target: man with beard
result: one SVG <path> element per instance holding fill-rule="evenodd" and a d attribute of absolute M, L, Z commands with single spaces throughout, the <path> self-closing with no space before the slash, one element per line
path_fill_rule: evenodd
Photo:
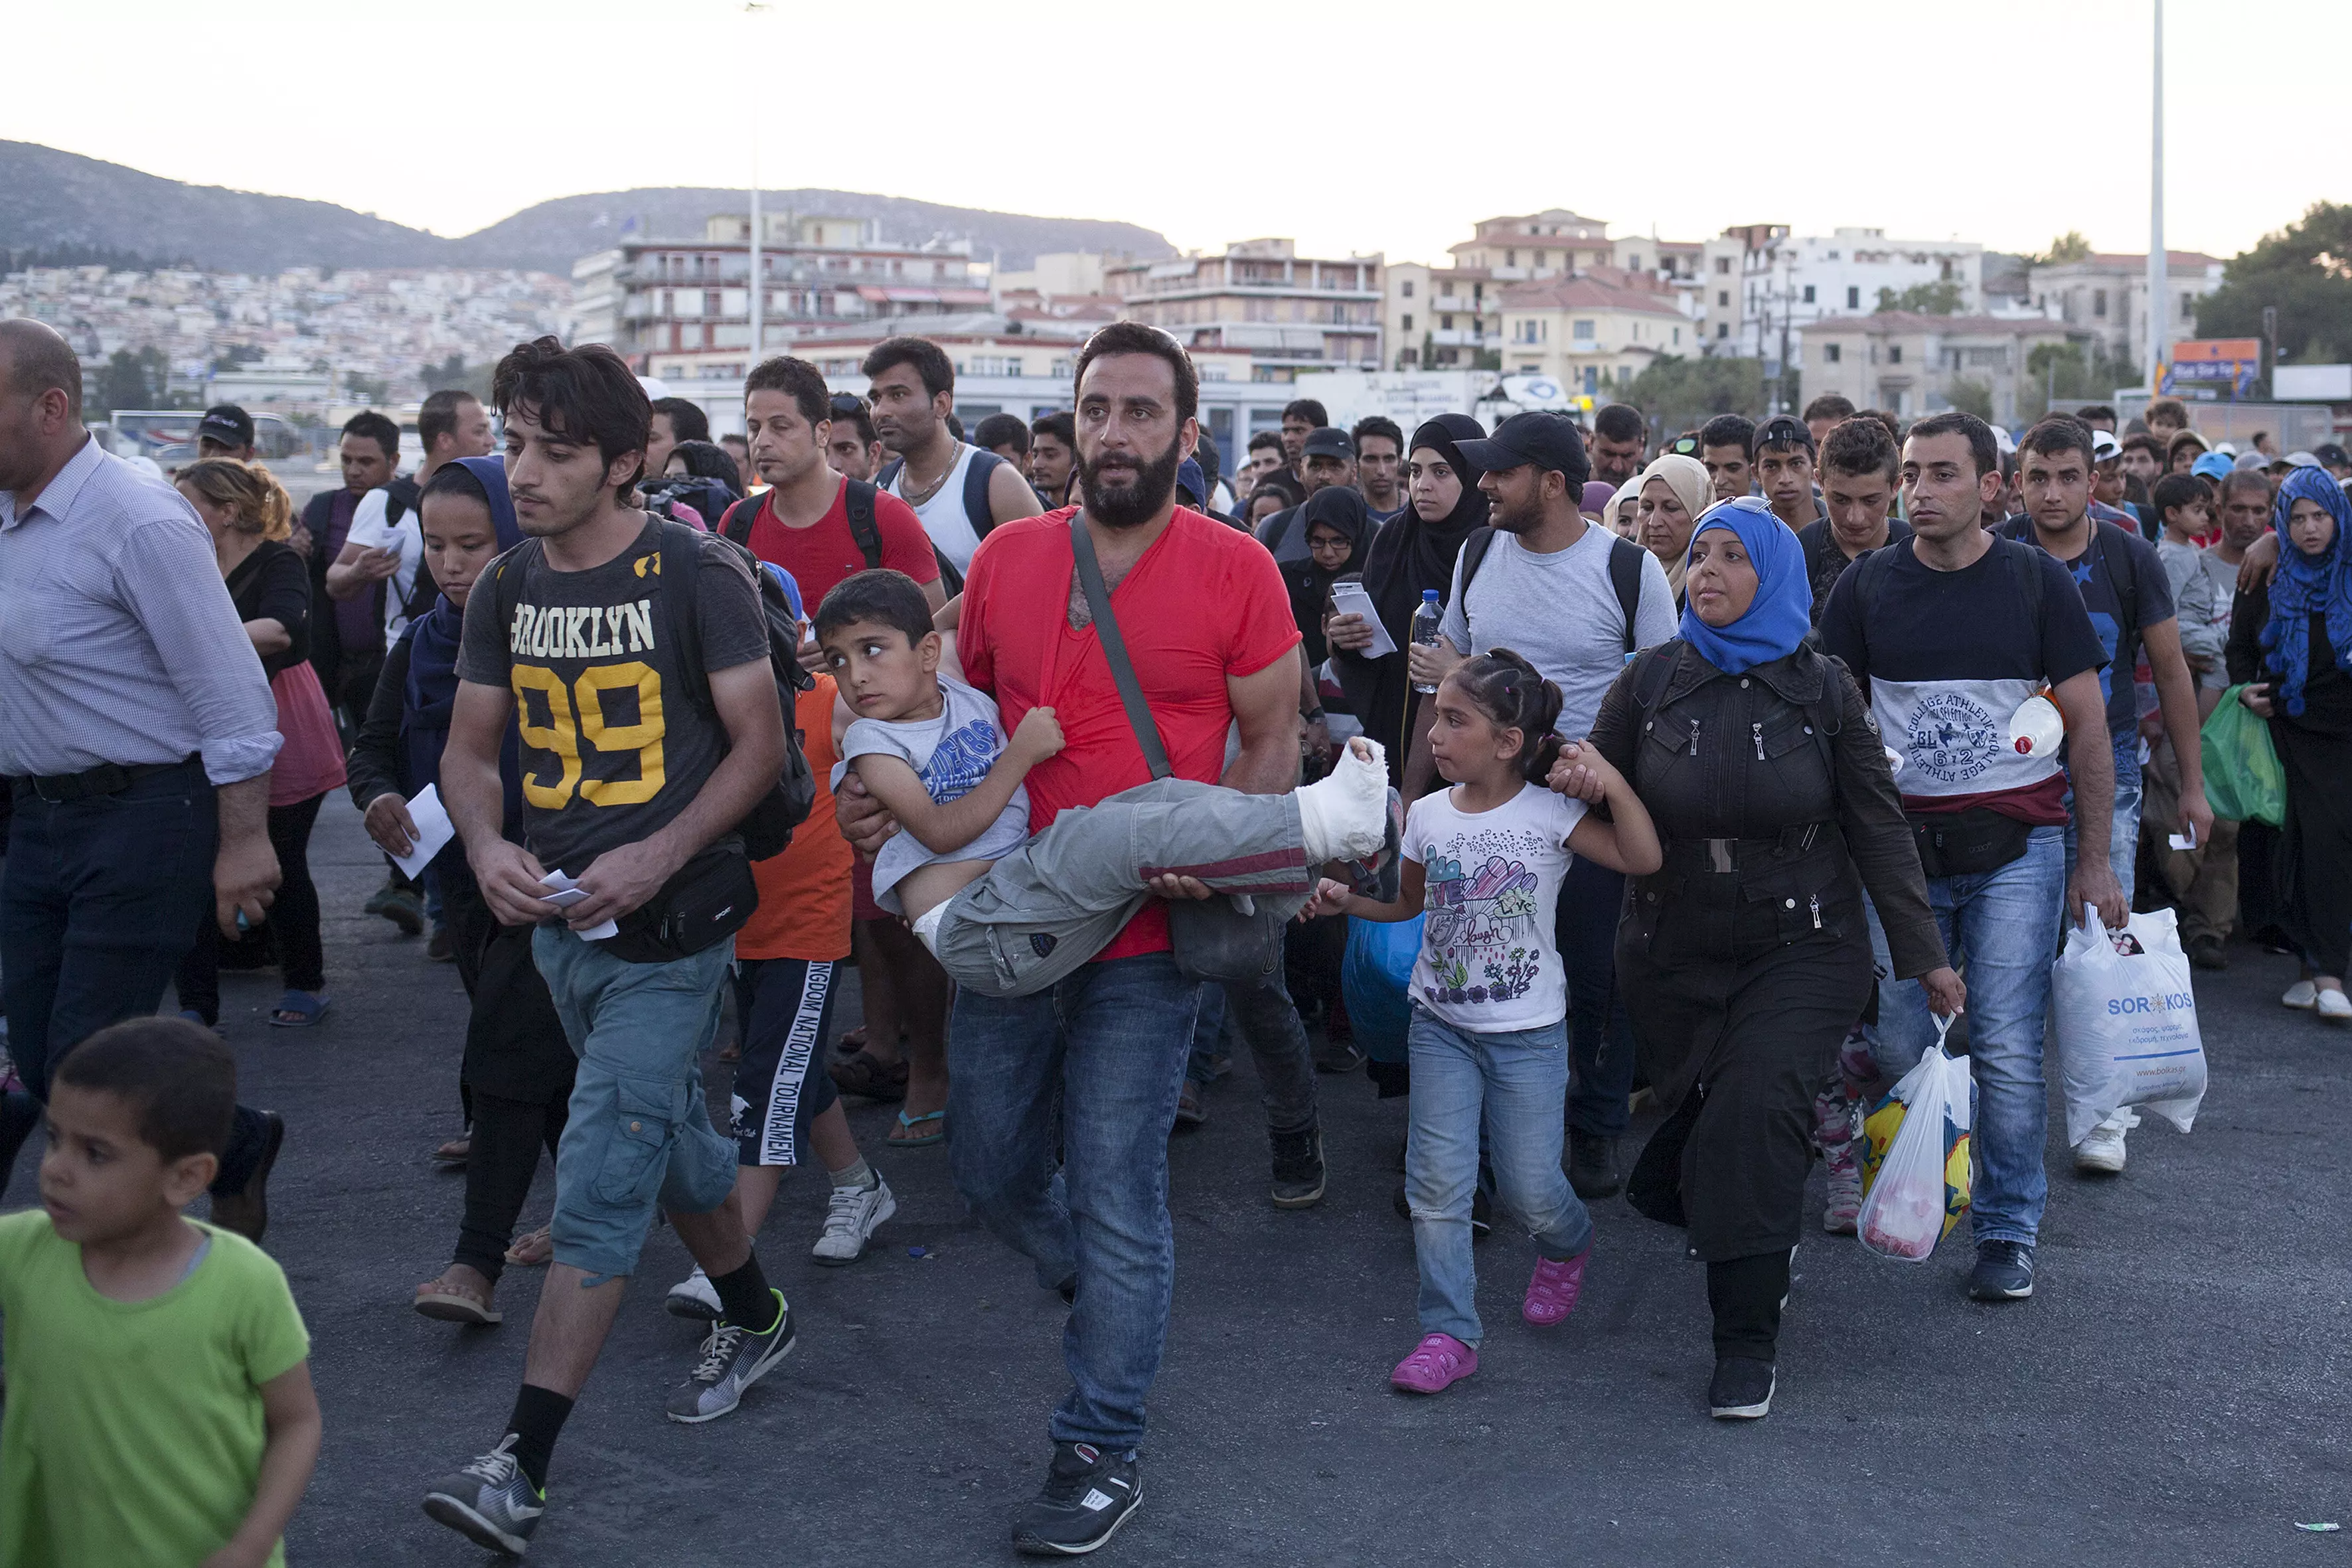
<path fill-rule="evenodd" d="M 1053 708 L 1069 744 L 1027 774 L 1031 830 L 1150 778 L 1076 565 L 1074 528 L 1089 542 L 1173 775 L 1264 795 L 1289 790 L 1297 780 L 1297 631 L 1276 566 L 1254 540 L 1174 504 L 1174 475 L 1197 441 L 1197 373 L 1174 340 L 1144 323 L 1117 322 L 1097 331 L 1078 357 L 1076 380 L 1080 509 L 1000 526 L 975 552 L 963 597 L 958 650 L 969 683 L 994 698 L 1008 732 L 1034 707 Z M 993 1231 L 1034 1261 L 1039 1284 L 1075 1303 L 1063 1342 L 1074 1385 L 1048 1424 L 1055 1448 L 1044 1489 L 1015 1522 L 1015 1548 L 1040 1554 L 1081 1554 L 1103 1543 L 1140 1501 L 1137 1449 L 1164 1342 L 1175 1264 L 1165 1152 L 1202 988 L 1180 973 L 1171 951 L 1167 909 L 1155 900 L 1090 963 L 1045 994 L 998 999 L 960 990 L 953 1015 L 949 1155 L 957 1185 Z M 835 805 L 845 833 L 868 856 L 896 827 L 862 787 L 846 782 Z M 1162 896 L 1205 897 L 1205 888 L 1162 886 Z M 1237 723 L 1241 749 L 1227 765 L 1226 735 Z"/>
<path fill-rule="evenodd" d="M 961 440 L 950 426 L 953 405 L 954 368 L 945 353 L 929 340 L 903 335 L 885 340 L 865 360 L 875 429 L 895 458 L 876 475 L 877 484 L 914 509 L 943 558 L 960 574 L 968 566 L 980 540 L 1000 523 L 1037 514 L 1037 500 L 1018 468 L 992 453 Z"/>
<path fill-rule="evenodd" d="M 1647 425 L 1640 409 L 1626 404 L 1612 404 L 1601 408 L 1595 416 L 1591 447 L 1591 479 L 1616 488 L 1622 487 L 1642 469 L 1646 450 Z"/>
<path fill-rule="evenodd" d="M 1407 649 L 1413 681 L 1430 688 L 1469 656 L 1505 647 L 1523 655 L 1564 693 L 1557 733 L 1574 740 L 1588 734 L 1602 697 L 1631 653 L 1674 637 L 1677 620 L 1672 590 L 1656 555 L 1583 519 L 1577 504 L 1591 471 L 1575 424 L 1560 415 L 1530 411 L 1504 420 L 1491 439 L 1459 441 L 1460 457 L 1480 473 L 1495 533 L 1475 565 L 1475 537 L 1461 550 L 1437 646 Z M 1614 942 L 1623 877 L 1579 856 L 1560 886 L 1558 939 L 1571 994 L 1574 1084 L 1569 1100 L 1571 1184 L 1583 1198 L 1608 1197 L 1620 1189 L 1614 1149 L 1627 1124 L 1634 1060 L 1629 1021 L 1615 987 Z M 1428 792 L 1435 779 L 1428 736 L 1434 711 L 1433 697 L 1424 693 L 1412 731 L 1403 795 L 1409 802 Z"/>

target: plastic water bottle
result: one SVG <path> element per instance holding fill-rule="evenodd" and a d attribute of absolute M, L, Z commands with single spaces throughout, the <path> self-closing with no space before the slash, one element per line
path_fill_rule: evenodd
<path fill-rule="evenodd" d="M 1411 625 L 1411 640 L 1415 646 L 1434 647 L 1439 643 L 1440 628 L 1444 614 L 1436 589 L 1423 589 L 1422 603 L 1413 613 Z M 1425 693 L 1436 690 L 1435 685 L 1414 682 L 1414 690 Z"/>

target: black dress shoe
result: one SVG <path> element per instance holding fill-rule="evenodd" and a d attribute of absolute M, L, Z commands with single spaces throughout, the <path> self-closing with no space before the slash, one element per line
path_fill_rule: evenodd
<path fill-rule="evenodd" d="M 1624 1183 L 1616 1167 L 1616 1138 L 1570 1131 L 1570 1152 L 1568 1173 L 1573 1189 L 1580 1197 L 1589 1201 L 1615 1196 L 1622 1188 Z"/>

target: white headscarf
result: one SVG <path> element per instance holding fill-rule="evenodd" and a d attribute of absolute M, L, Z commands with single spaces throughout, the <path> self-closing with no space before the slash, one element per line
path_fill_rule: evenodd
<path fill-rule="evenodd" d="M 1695 523 L 1714 502 L 1712 479 L 1701 461 L 1682 454 L 1667 453 L 1654 459 L 1633 481 L 1637 490 L 1654 478 L 1665 482 Z M 1686 548 L 1661 560 L 1677 605 L 1683 601 L 1688 563 Z"/>

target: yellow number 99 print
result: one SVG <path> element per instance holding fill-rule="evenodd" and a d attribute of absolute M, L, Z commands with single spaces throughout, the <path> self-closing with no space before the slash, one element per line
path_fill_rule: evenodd
<path fill-rule="evenodd" d="M 570 689 L 551 668 L 517 662 L 511 666 L 511 684 L 518 701 L 518 734 L 524 746 L 553 755 L 560 766 L 552 783 L 527 769 L 521 781 L 527 803 L 544 810 L 562 809 L 576 792 L 584 802 L 606 805 L 642 804 L 655 798 L 666 781 L 663 742 L 665 728 L 659 672 L 639 660 L 588 668 Z M 638 759 L 638 776 L 633 779 L 587 779 L 583 784 L 580 742 L 584 739 L 592 750 L 609 754 L 633 751 Z M 604 709 L 604 692 L 634 690 L 638 714 L 635 723 L 610 724 Z M 547 708 L 547 722 L 538 722 L 532 711 L 531 692 L 537 692 Z"/>

